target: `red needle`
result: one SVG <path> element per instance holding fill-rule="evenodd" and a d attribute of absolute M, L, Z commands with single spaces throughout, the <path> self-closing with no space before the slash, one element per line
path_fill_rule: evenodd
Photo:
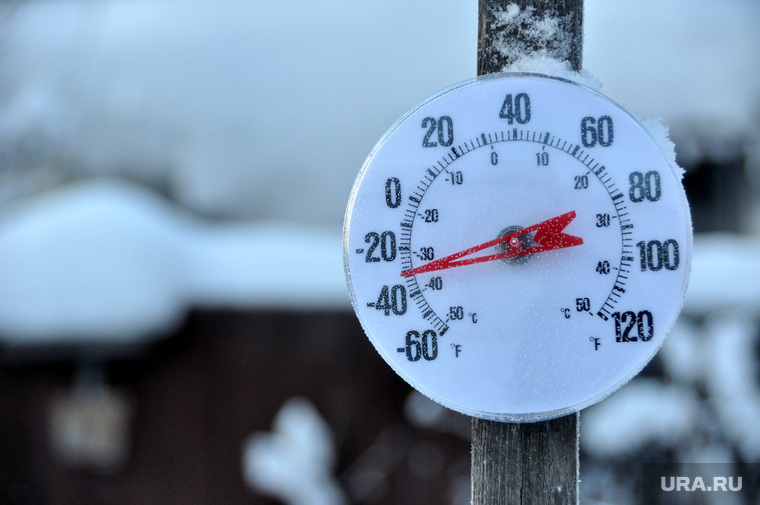
<path fill-rule="evenodd" d="M 576 211 L 572 211 L 531 226 L 433 261 L 424 265 L 402 272 L 400 276 L 408 276 L 438 270 L 536 253 L 575 246 L 583 244 L 583 239 L 569 234 L 561 233 L 576 216 Z M 507 241 L 508 251 L 495 254 L 466 259 L 460 258 Z M 539 244 L 538 246 L 525 248 L 519 237 L 534 231 L 533 242 Z"/>

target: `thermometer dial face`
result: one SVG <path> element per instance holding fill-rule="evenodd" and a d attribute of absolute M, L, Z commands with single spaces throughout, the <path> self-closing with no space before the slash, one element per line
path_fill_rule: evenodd
<path fill-rule="evenodd" d="M 414 108 L 386 133 L 367 158 L 355 183 L 348 206 L 344 230 L 344 262 L 351 299 L 362 326 L 377 350 L 393 369 L 419 391 L 447 407 L 472 416 L 505 421 L 534 421 L 566 415 L 603 399 L 639 372 L 657 351 L 678 315 L 687 283 L 692 242 L 689 210 L 680 180 L 643 126 L 627 112 L 599 93 L 569 81 L 532 74 L 502 74 L 470 80 L 443 91 Z"/>

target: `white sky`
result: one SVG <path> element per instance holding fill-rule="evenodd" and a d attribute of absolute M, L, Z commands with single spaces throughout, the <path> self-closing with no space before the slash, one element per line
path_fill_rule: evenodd
<path fill-rule="evenodd" d="M 25 133 L 42 131 L 84 173 L 129 173 L 142 180 L 164 185 L 184 204 L 205 213 L 340 225 L 352 181 L 371 147 L 389 126 L 412 106 L 437 90 L 475 75 L 477 1 L 387 0 L 308 2 L 304 0 L 270 3 L 227 0 L 189 0 L 180 7 L 171 0 L 29 1 L 6 13 L 0 43 L 0 140 L 11 142 Z M 760 3 L 750 0 L 586 0 L 584 66 L 604 84 L 603 91 L 641 117 L 662 116 L 675 129 L 696 125 L 720 138 L 760 129 L 760 29 Z"/>

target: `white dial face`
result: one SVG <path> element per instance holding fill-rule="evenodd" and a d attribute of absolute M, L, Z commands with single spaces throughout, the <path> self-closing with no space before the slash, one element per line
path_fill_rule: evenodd
<path fill-rule="evenodd" d="M 658 350 L 680 311 L 690 266 L 691 222 L 681 182 L 642 125 L 613 102 L 594 91 L 569 81 L 530 74 L 505 74 L 475 79 L 449 88 L 416 107 L 389 130 L 372 151 L 356 180 L 348 207 L 344 232 L 344 261 L 352 303 L 367 335 L 390 366 L 420 392 L 454 410 L 477 417 L 508 421 L 536 421 L 575 412 L 609 395 L 642 369 Z"/>

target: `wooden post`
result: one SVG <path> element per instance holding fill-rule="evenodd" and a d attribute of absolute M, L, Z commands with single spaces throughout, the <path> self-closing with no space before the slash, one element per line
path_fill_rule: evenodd
<path fill-rule="evenodd" d="M 578 413 L 556 419 L 533 423 L 503 423 L 472 418 L 472 505 L 523 505 L 531 504 L 574 505 L 578 503 Z"/>
<path fill-rule="evenodd" d="M 578 503 L 578 467 L 579 413 L 547 421 L 515 424 L 472 418 L 472 505 L 574 505 Z M 582 28 L 583 0 L 479 0 L 478 75 L 499 72 L 522 57 L 535 54 L 569 62 L 572 70 L 580 70 L 582 58 Z M 532 21 L 542 21 L 539 29 L 528 30 Z M 557 29 L 553 34 L 548 30 L 553 27 Z"/>

